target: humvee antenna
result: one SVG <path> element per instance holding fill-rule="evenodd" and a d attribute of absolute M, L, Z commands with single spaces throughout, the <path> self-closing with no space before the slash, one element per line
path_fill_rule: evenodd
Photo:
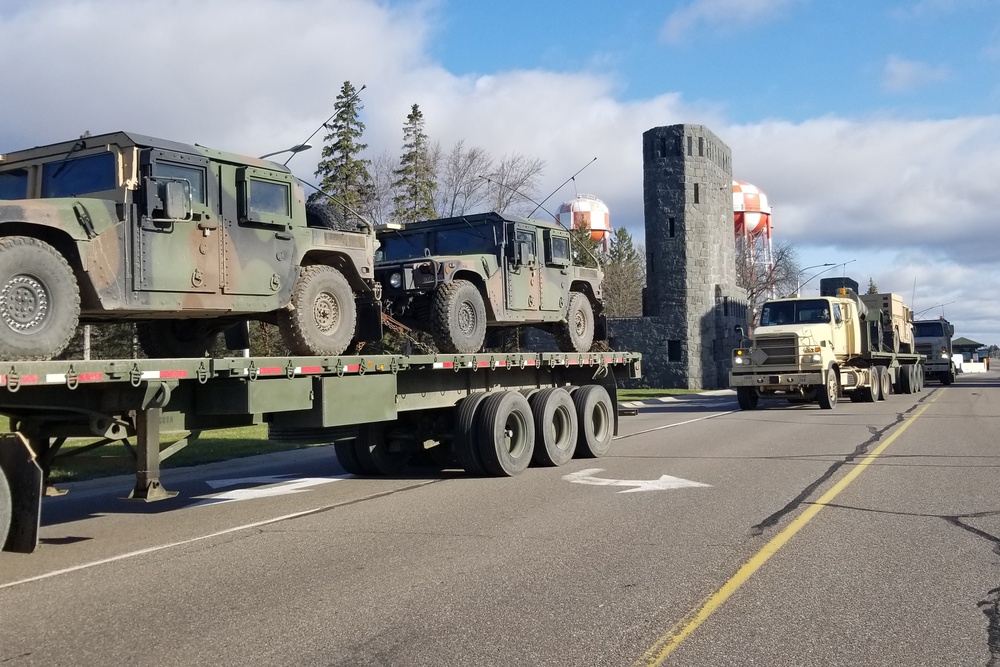
<path fill-rule="evenodd" d="M 322 129 L 327 126 L 333 118 L 337 115 L 338 111 L 335 110 L 333 114 L 325 121 L 318 126 L 301 145 L 308 144 L 311 139 Z M 346 105 L 352 102 L 366 89 L 366 85 L 362 85 L 362 87 L 355 92 L 356 93 L 343 103 Z M 285 167 L 294 155 L 294 153 L 288 157 L 283 164 Z"/>
<path fill-rule="evenodd" d="M 538 208 L 543 208 L 542 205 L 557 192 L 568 183 L 575 180 L 575 177 L 597 160 L 596 155 L 595 157 L 569 178 L 561 184 L 540 203 L 536 207 L 527 217 L 531 217 Z"/>
<path fill-rule="evenodd" d="M 533 210 L 532 213 L 539 208 L 540 208 L 551 216 L 554 220 L 558 221 L 558 218 L 540 204 L 527 195 L 514 188 L 511 188 L 512 193 L 521 197 L 536 205 L 536 209 Z M 480 175 L 479 177 L 485 180 L 489 183 L 498 185 L 501 188 L 505 187 L 502 182 L 495 181 L 484 175 Z"/>

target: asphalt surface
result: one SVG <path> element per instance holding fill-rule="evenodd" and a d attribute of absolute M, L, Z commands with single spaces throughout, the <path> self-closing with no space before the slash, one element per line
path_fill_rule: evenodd
<path fill-rule="evenodd" d="M 607 458 L 574 460 L 562 468 L 531 468 L 513 479 L 474 478 L 459 470 L 414 469 L 396 478 L 359 478 L 343 473 L 329 447 L 168 472 L 163 484 L 180 495 L 155 504 L 125 503 L 131 477 L 74 484 L 66 496 L 45 499 L 41 548 L 33 555 L 0 553 L 0 664 L 7 665 L 555 665 L 1000 665 L 1000 500 L 998 493 L 1000 373 L 993 371 L 874 404 L 841 403 L 833 412 L 810 405 L 761 404 L 762 410 L 740 412 L 730 392 L 643 403 L 637 416 L 622 418 L 620 435 Z"/>

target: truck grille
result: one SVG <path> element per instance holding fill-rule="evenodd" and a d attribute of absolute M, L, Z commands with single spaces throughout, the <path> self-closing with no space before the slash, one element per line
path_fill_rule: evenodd
<path fill-rule="evenodd" d="M 918 354 L 923 354 L 929 356 L 933 355 L 934 345 L 932 344 L 925 344 L 917 343 L 915 347 Z"/>
<path fill-rule="evenodd" d="M 771 338 L 760 338 L 755 341 L 755 346 L 766 354 L 767 358 L 763 361 L 762 365 L 766 366 L 777 365 L 796 365 L 798 360 L 798 352 L 797 337 L 793 336 L 778 336 Z"/>

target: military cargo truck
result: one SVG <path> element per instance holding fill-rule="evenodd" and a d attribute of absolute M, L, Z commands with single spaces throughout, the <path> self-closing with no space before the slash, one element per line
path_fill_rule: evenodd
<path fill-rule="evenodd" d="M 872 402 L 885 399 L 891 393 L 910 393 L 920 391 L 923 385 L 923 355 L 898 351 L 887 346 L 883 328 L 886 313 L 879 309 L 869 309 L 863 300 L 850 288 L 840 287 L 835 295 L 822 295 L 817 298 L 787 298 L 767 301 L 762 306 L 760 324 L 733 354 L 729 385 L 736 390 L 740 409 L 756 409 L 759 399 L 782 399 L 792 403 L 816 401 L 823 409 L 833 409 L 843 394 L 857 402 Z"/>
<path fill-rule="evenodd" d="M 949 385 L 955 382 L 957 370 L 953 357 L 952 340 L 954 333 L 954 327 L 949 321 L 942 317 L 934 320 L 921 320 L 914 322 L 915 345 L 917 352 L 926 356 L 925 369 L 928 377 L 936 379 L 944 385 Z"/>
<path fill-rule="evenodd" d="M 0 360 L 46 360 L 62 352 L 79 324 L 136 320 L 141 346 L 150 357 L 202 357 L 219 332 L 244 330 L 248 318 L 277 324 L 294 354 L 337 355 L 353 342 L 381 339 L 381 308 L 372 265 L 376 241 L 372 228 L 349 230 L 332 228 L 326 209 L 306 206 L 302 184 L 282 164 L 127 132 L 115 132 L 0 155 Z"/>
<path fill-rule="evenodd" d="M 578 266 L 573 263 L 569 231 L 558 224 L 493 212 L 379 228 L 380 247 L 376 256 L 375 272 L 389 314 L 404 324 L 431 333 L 440 352 L 473 353 L 481 350 L 488 330 L 527 324 L 552 332 L 561 351 L 580 352 L 589 350 L 595 338 L 606 338 L 606 321 L 603 313 L 602 292 L 603 273 L 598 269 Z"/>

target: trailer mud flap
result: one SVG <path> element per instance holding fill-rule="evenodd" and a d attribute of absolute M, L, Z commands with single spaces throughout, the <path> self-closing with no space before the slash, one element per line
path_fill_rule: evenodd
<path fill-rule="evenodd" d="M 9 484 L 11 496 L 11 514 L 10 529 L 6 541 L 2 546 L 3 550 L 21 553 L 32 553 L 37 545 L 41 514 L 41 502 L 43 494 L 43 473 L 30 446 L 20 433 L 7 433 L 0 437 L 0 467 Z"/>

